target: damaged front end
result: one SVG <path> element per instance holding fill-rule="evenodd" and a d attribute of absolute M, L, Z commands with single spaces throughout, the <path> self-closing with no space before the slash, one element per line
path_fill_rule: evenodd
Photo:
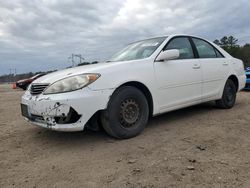
<path fill-rule="evenodd" d="M 75 123 L 80 119 L 81 115 L 80 115 L 71 107 L 64 105 L 60 105 L 60 103 L 56 103 L 55 106 L 50 113 L 44 113 L 46 112 L 41 113 L 44 115 L 40 115 L 30 114 L 30 116 L 29 120 L 34 121 L 43 122 L 47 124 L 48 126 L 52 126 L 56 124 L 70 124 Z"/>
<path fill-rule="evenodd" d="M 35 125 L 42 127 L 47 128 L 58 131 L 70 132 L 77 131 L 82 131 L 87 126 L 88 122 L 97 111 L 106 109 L 109 99 L 114 90 L 114 89 L 97 90 L 93 90 L 88 87 L 83 88 L 75 91 L 55 94 L 47 94 L 41 93 L 41 87 L 45 85 L 40 83 L 38 87 L 36 83 L 37 88 L 37 92 L 27 90 L 22 97 L 21 106 L 22 111 L 22 115 L 30 122 Z"/>
<path fill-rule="evenodd" d="M 51 129 L 56 129 L 54 130 L 63 129 L 64 125 L 69 126 L 69 124 L 72 128 L 77 127 L 78 127 L 77 124 L 81 124 L 81 115 L 71 106 L 67 104 L 64 104 L 60 102 L 54 102 L 49 99 L 51 98 L 39 98 L 36 96 L 30 96 L 26 102 L 26 104 L 21 103 L 21 107 L 22 115 L 34 124 Z"/>

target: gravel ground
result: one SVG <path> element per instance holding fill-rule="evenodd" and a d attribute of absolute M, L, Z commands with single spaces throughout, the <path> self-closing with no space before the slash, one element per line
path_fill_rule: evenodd
<path fill-rule="evenodd" d="M 151 119 L 143 133 L 138 137 L 127 140 L 116 140 L 106 135 L 103 131 L 97 132 L 86 131 L 73 133 L 67 133 L 55 132 L 31 125 L 20 116 L 20 98 L 24 91 L 19 90 L 13 90 L 7 85 L 0 85 L 0 144 L 0 187 L 120 187 L 246 187 L 250 187 L 250 92 L 239 92 L 235 108 L 228 110 L 215 109 L 212 104 L 204 104 L 168 113 Z"/>

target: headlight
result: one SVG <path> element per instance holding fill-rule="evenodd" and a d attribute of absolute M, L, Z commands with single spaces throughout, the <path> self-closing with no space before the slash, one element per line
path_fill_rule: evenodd
<path fill-rule="evenodd" d="M 81 75 L 77 75 L 68 77 L 55 82 L 49 86 L 48 87 L 44 92 L 43 94 L 53 94 L 67 92 L 74 91 L 82 88 L 85 87 L 90 84 L 96 80 L 100 77 L 100 74 L 83 74 Z"/>

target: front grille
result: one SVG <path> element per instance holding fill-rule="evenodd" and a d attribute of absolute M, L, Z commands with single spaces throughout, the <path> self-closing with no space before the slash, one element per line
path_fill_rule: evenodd
<path fill-rule="evenodd" d="M 42 93 L 49 84 L 32 84 L 30 89 L 30 93 L 33 95 L 37 95 Z"/>

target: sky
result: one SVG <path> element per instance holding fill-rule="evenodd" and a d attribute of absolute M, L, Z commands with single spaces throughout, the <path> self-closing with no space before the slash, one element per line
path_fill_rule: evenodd
<path fill-rule="evenodd" d="M 71 65 L 71 61 L 67 58 L 73 53 L 82 55 L 86 61 L 92 61 L 96 60 L 101 61 L 107 59 L 118 50 L 130 43 L 139 40 L 151 37 L 160 36 L 178 33 L 194 35 L 202 37 L 212 41 L 220 38 L 226 35 L 232 35 L 239 39 L 240 44 L 250 43 L 250 19 L 249 15 L 250 5 L 250 0 L 194 0 L 190 1 L 184 0 L 62 0 L 0 0 L 0 75 L 16 71 L 18 73 L 42 71 L 58 69 L 62 69 Z"/>

